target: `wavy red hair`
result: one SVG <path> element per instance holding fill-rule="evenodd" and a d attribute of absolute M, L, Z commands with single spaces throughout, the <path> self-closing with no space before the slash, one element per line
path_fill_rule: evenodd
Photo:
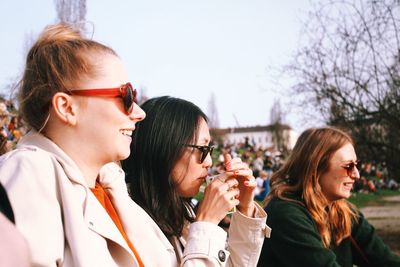
<path fill-rule="evenodd" d="M 297 202 L 306 207 L 317 225 L 323 243 L 325 247 L 329 247 L 333 242 L 337 245 L 344 239 L 350 236 L 352 224 L 357 217 L 354 206 L 345 199 L 339 200 L 329 203 L 322 192 L 319 182 L 320 176 L 328 170 L 330 160 L 335 152 L 346 144 L 351 143 L 354 147 L 354 143 L 350 135 L 339 129 L 331 127 L 326 127 L 322 128 L 312 128 L 305 131 L 299 137 L 291 154 L 283 167 L 273 174 L 271 181 L 271 191 L 265 201 L 266 204 L 275 197 L 288 201 Z M 302 201 L 295 200 L 289 196 L 300 196 Z"/>

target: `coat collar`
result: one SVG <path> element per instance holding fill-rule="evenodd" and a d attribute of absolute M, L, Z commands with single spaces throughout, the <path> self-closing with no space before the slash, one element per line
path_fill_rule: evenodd
<path fill-rule="evenodd" d="M 152 251 L 159 251 L 162 255 L 161 259 L 168 260 L 175 259 L 173 247 L 157 225 L 145 211 L 130 199 L 125 182 L 125 174 L 118 164 L 114 163 L 109 163 L 102 167 L 99 173 L 99 181 L 110 196 L 112 202 L 119 215 L 125 231 L 133 244 L 138 251 L 144 263 L 150 266 L 160 266 L 160 259 L 149 252 Z M 97 200 L 88 187 L 80 170 L 73 160 L 55 143 L 45 136 L 35 131 L 31 131 L 22 138 L 18 144 L 18 149 L 30 149 L 32 150 L 41 149 L 51 153 L 60 164 L 67 177 L 71 181 L 82 185 L 86 193 L 83 209 L 84 213 L 83 215 L 88 228 L 121 246 L 135 259 L 133 254 L 120 233 L 105 210 Z"/>
<path fill-rule="evenodd" d="M 32 130 L 21 139 L 17 146 L 20 149 L 28 149 L 33 150 L 40 149 L 50 153 L 61 166 L 60 173 L 64 173 L 72 183 L 81 184 L 85 192 L 85 198 L 83 208 L 83 214 L 85 222 L 88 228 L 102 236 L 113 241 L 121 246 L 135 259 L 135 257 L 107 212 L 92 193 L 86 182 L 82 173 L 76 164 L 60 147 L 47 137 L 37 132 Z M 99 173 L 109 177 L 120 178 L 120 175 L 114 171 L 110 172 L 107 170 Z"/>
<path fill-rule="evenodd" d="M 32 130 L 24 136 L 19 142 L 17 146 L 19 148 L 35 149 L 38 148 L 46 151 L 54 155 L 56 159 L 62 166 L 66 174 L 71 181 L 87 186 L 87 184 L 82 173 L 74 161 L 56 144 L 48 138 L 42 134 L 36 131 Z"/>

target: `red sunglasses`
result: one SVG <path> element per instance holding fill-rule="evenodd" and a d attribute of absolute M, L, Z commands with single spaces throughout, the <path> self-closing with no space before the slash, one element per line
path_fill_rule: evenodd
<path fill-rule="evenodd" d="M 88 96 L 111 97 L 122 97 L 124 105 L 125 111 L 126 109 L 127 114 L 130 114 L 133 110 L 136 100 L 137 93 L 136 89 L 133 88 L 132 84 L 128 82 L 128 83 L 122 85 L 118 88 L 111 88 L 91 89 L 87 89 L 71 90 L 70 93 L 71 95 Z"/>

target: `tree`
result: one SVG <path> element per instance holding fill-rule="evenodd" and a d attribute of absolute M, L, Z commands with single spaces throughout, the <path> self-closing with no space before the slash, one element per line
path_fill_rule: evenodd
<path fill-rule="evenodd" d="M 218 111 L 215 100 L 215 95 L 213 92 L 210 96 L 208 103 L 207 112 L 208 113 L 207 116 L 209 120 L 209 124 L 210 128 L 219 128 L 219 120 Z"/>
<path fill-rule="evenodd" d="M 283 153 L 284 157 L 288 154 L 289 149 L 288 148 L 288 138 L 289 138 L 287 130 L 287 125 L 284 125 L 284 115 L 282 110 L 281 105 L 279 100 L 275 100 L 272 107 L 270 111 L 270 122 L 272 137 L 272 141 L 274 144 L 276 149 Z"/>
<path fill-rule="evenodd" d="M 284 117 L 284 115 L 281 106 L 280 101 L 279 99 L 275 99 L 272 107 L 270 111 L 270 123 L 273 124 L 279 123 L 283 123 Z"/>
<path fill-rule="evenodd" d="M 346 129 L 351 132 L 356 142 L 359 157 L 369 161 L 375 161 L 386 162 L 390 174 L 393 178 L 400 179 L 400 107 L 400 36 L 399 32 L 400 20 L 400 4 L 398 0 L 365 1 L 361 0 L 341 0 L 325 2 L 321 4 L 315 5 L 304 28 L 305 43 L 301 45 L 293 62 L 286 69 L 291 75 L 297 78 L 296 84 L 292 88 L 294 94 L 301 95 L 304 101 L 301 105 L 310 105 L 323 115 L 327 124 L 336 126 Z"/>
<path fill-rule="evenodd" d="M 55 0 L 56 9 L 57 13 L 57 16 L 60 22 L 65 22 L 74 24 L 81 23 L 85 21 L 86 11 L 86 0 Z M 83 25 L 82 23 L 82 27 L 84 27 Z"/>

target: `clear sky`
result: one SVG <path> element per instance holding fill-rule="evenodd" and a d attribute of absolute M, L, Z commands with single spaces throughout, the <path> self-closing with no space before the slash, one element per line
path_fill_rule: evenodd
<path fill-rule="evenodd" d="M 301 26 L 309 7 L 309 0 L 197 0 L 119 0 L 115 1 L 95 0 L 88 0 L 86 19 L 94 24 L 94 39 L 103 42 L 116 50 L 126 65 L 132 83 L 139 88 L 146 88 L 146 94 L 150 97 L 168 95 L 184 98 L 197 104 L 207 113 L 210 96 L 214 93 L 221 127 L 267 125 L 270 121 L 270 110 L 274 100 L 281 97 L 284 105 L 285 99 L 277 92 L 283 92 L 287 83 L 283 81 L 279 84 L 274 83 L 275 75 L 271 69 L 279 68 L 288 63 L 296 50 Z M 0 2 L 0 91 L 4 93 L 4 89 L 10 80 L 20 75 L 23 68 L 27 38 L 35 38 L 44 27 L 57 21 L 54 0 L 17 0 Z M 287 113 L 286 120 L 294 129 L 302 130 L 302 123 L 295 114 Z"/>

